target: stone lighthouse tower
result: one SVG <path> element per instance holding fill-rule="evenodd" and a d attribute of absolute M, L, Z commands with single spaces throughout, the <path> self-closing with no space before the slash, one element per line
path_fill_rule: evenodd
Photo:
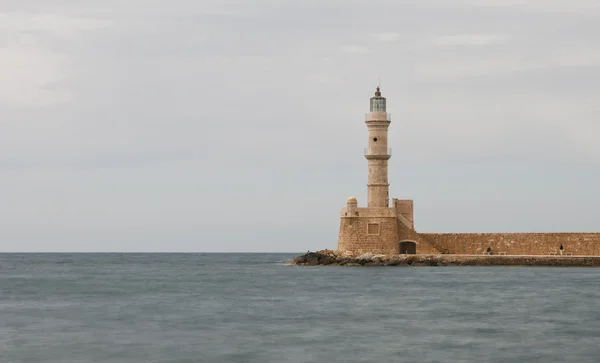
<path fill-rule="evenodd" d="M 370 99 L 370 111 L 366 115 L 365 122 L 368 129 L 368 146 L 365 150 L 365 157 L 368 162 L 368 207 L 360 207 L 355 197 L 348 198 L 345 206 L 341 211 L 340 227 L 337 250 L 343 253 L 358 254 L 368 253 L 377 254 L 422 253 L 440 253 L 415 231 L 413 215 L 413 200 L 392 199 L 390 207 L 388 175 L 388 161 L 391 156 L 391 151 L 388 147 L 388 129 L 391 122 L 391 118 L 386 109 L 386 98 L 382 97 L 380 89 L 378 86 L 375 93 Z"/>
<path fill-rule="evenodd" d="M 368 147 L 365 151 L 365 156 L 368 161 L 368 208 L 389 208 L 388 160 L 391 158 L 391 149 L 388 148 L 388 129 L 392 119 L 386 110 L 386 98 L 381 96 L 380 88 L 378 86 L 374 95 L 370 100 L 370 112 L 366 114 L 366 123 L 368 130 Z"/>
<path fill-rule="evenodd" d="M 367 207 L 359 207 L 357 199 L 353 197 L 348 198 L 346 207 L 342 209 L 338 245 L 338 251 L 356 253 L 374 253 L 393 254 L 399 251 L 398 236 L 398 220 L 395 200 L 393 208 L 389 206 L 388 162 L 390 155 L 390 150 L 388 146 L 388 129 L 391 122 L 390 117 L 386 110 L 386 99 L 381 96 L 380 88 L 377 87 L 375 94 L 370 100 L 370 111 L 366 115 L 365 122 L 368 129 L 368 146 L 365 150 L 365 156 L 368 162 L 368 198 Z"/>

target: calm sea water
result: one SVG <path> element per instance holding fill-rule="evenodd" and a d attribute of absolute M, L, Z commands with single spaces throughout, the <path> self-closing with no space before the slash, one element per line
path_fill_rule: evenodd
<path fill-rule="evenodd" d="M 570 268 L 458 267 L 294 267 L 281 264 L 294 255 L 278 254 L 0 254 L 0 362 L 113 362 L 117 363 L 178 362 L 257 362 L 600 362 L 600 269 Z"/>

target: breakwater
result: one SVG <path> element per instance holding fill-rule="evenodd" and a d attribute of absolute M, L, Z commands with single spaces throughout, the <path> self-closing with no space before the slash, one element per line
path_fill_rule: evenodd
<path fill-rule="evenodd" d="M 600 256 L 551 256 L 529 255 L 453 255 L 449 254 L 427 255 L 386 255 L 366 254 L 355 256 L 343 255 L 331 250 L 308 252 L 289 261 L 289 264 L 301 266 L 543 266 L 566 267 L 600 267 Z"/>

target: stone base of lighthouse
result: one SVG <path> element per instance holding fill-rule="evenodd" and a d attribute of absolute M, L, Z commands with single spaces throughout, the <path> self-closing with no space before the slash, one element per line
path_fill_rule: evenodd
<path fill-rule="evenodd" d="M 367 253 L 388 255 L 404 253 L 411 254 L 440 253 L 428 243 L 414 230 L 413 217 L 413 201 L 393 199 L 391 208 L 358 208 L 356 198 L 349 198 L 346 207 L 342 209 L 338 245 L 338 252 L 349 253 L 354 255 Z"/>

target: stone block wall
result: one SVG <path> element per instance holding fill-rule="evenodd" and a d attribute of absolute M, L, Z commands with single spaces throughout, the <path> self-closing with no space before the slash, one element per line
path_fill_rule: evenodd
<path fill-rule="evenodd" d="M 483 254 L 490 246 L 495 254 L 504 253 L 508 255 L 547 255 L 559 252 L 559 245 L 563 245 L 564 249 L 563 254 L 570 253 L 574 255 L 600 255 L 600 233 L 418 233 L 431 243 L 436 249 L 445 254 Z"/>
<path fill-rule="evenodd" d="M 401 200 L 394 198 L 392 201 L 392 205 L 396 210 L 397 215 L 404 217 L 409 224 L 409 227 L 414 230 L 413 202 L 413 200 Z"/>
<path fill-rule="evenodd" d="M 368 161 L 368 183 L 367 187 L 368 203 L 368 207 L 373 208 L 385 208 L 389 207 L 389 194 L 388 171 L 388 161 L 384 159 L 379 159 L 370 157 Z"/>
<path fill-rule="evenodd" d="M 402 218 L 398 218 L 398 242 L 407 241 L 412 241 L 416 242 L 416 253 L 419 254 L 441 254 L 426 238 L 415 231 L 407 224 L 407 221 Z"/>
<path fill-rule="evenodd" d="M 338 244 L 338 250 L 343 252 L 348 251 L 355 253 L 366 253 L 395 254 L 399 253 L 397 222 L 396 217 L 391 213 L 391 209 L 378 210 L 370 211 L 365 208 L 358 208 L 358 216 L 342 216 L 341 219 Z"/>
<path fill-rule="evenodd" d="M 425 237 L 420 235 L 414 230 L 413 213 L 413 200 L 403 200 L 393 199 L 393 204 L 395 208 L 396 212 L 398 227 L 398 243 L 404 241 L 412 241 L 416 242 L 416 254 L 439 254 L 440 252 L 427 241 Z"/>

